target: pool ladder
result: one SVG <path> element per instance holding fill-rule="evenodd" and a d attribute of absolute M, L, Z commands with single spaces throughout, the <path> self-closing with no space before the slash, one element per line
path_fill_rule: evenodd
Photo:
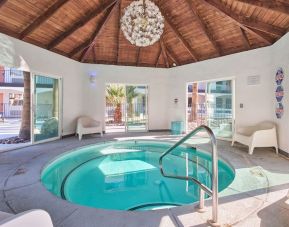
<path fill-rule="evenodd" d="M 208 126 L 202 125 L 192 131 L 176 143 L 170 148 L 161 155 L 159 161 L 160 168 L 161 174 L 165 177 L 184 180 L 190 180 L 194 182 L 199 186 L 200 190 L 200 195 L 199 207 L 200 211 L 204 210 L 205 193 L 212 197 L 212 220 L 209 221 L 212 226 L 218 226 L 218 162 L 217 145 L 215 136 L 212 130 Z M 202 183 L 198 180 L 192 177 L 188 176 L 180 176 L 176 175 L 166 174 L 163 169 L 163 158 L 167 155 L 177 147 L 196 134 L 201 131 L 206 131 L 209 136 L 211 144 L 212 150 L 212 187 L 210 188 Z"/>

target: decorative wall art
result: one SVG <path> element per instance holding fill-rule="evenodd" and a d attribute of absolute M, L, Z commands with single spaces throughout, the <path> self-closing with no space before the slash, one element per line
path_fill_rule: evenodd
<path fill-rule="evenodd" d="M 282 102 L 284 95 L 284 89 L 282 85 L 282 83 L 284 79 L 284 72 L 282 68 L 279 68 L 276 73 L 275 78 L 276 86 L 275 93 L 275 97 L 277 102 L 275 112 L 277 119 L 281 119 L 284 113 L 284 107 L 282 103 Z"/>
<path fill-rule="evenodd" d="M 284 111 L 284 108 L 282 103 L 280 102 L 281 103 L 277 103 L 276 106 L 276 110 L 275 111 L 277 119 L 281 119 L 283 115 Z"/>
<path fill-rule="evenodd" d="M 282 68 L 279 68 L 277 71 L 275 78 L 276 82 L 277 85 L 281 85 L 283 81 L 284 77 L 284 73 Z"/>
<path fill-rule="evenodd" d="M 284 89 L 282 85 L 278 85 L 280 86 L 277 86 L 275 93 L 275 96 L 278 103 L 281 102 L 284 96 Z"/>

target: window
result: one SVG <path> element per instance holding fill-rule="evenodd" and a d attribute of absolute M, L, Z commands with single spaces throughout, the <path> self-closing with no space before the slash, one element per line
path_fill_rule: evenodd
<path fill-rule="evenodd" d="M 218 97 L 216 99 L 216 108 L 222 108 L 223 106 L 223 99 Z"/>
<path fill-rule="evenodd" d="M 232 107 L 232 101 L 231 96 L 230 98 L 226 98 L 226 109 L 231 109 Z"/>
<path fill-rule="evenodd" d="M 9 93 L 9 104 L 13 106 L 22 106 L 23 104 L 23 94 L 21 94 Z"/>

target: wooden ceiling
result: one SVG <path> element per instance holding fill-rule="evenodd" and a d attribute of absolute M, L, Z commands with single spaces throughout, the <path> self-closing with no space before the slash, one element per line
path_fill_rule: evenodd
<path fill-rule="evenodd" d="M 167 68 L 204 60 L 270 45 L 275 42 L 286 33 L 289 27 L 289 0 L 161 0 L 153 0 L 159 7 L 165 19 L 165 29 L 160 41 L 151 46 L 140 48 L 130 44 L 125 38 L 120 28 L 120 19 L 125 9 L 133 0 L 0 0 L 0 32 L 82 62 L 89 63 L 138 66 L 158 67 Z"/>

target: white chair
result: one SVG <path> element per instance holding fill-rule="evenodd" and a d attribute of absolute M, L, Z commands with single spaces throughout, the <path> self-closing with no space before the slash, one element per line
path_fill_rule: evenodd
<path fill-rule="evenodd" d="M 79 137 L 79 140 L 81 140 L 83 135 L 85 134 L 89 134 L 100 133 L 101 137 L 103 134 L 102 129 L 102 125 L 100 121 L 97 121 L 89 117 L 85 116 L 86 117 L 82 117 L 78 118 L 77 123 L 76 135 L 77 133 Z"/>
<path fill-rule="evenodd" d="M 30 210 L 16 215 L 0 212 L 0 227 L 49 227 L 53 227 L 53 224 L 51 219 L 49 215 L 46 211 L 42 210 Z"/>
<path fill-rule="evenodd" d="M 249 146 L 249 154 L 252 155 L 255 147 L 274 147 L 276 150 L 276 154 L 278 154 L 278 145 L 277 140 L 276 127 L 274 123 L 272 122 L 262 122 L 254 126 L 242 127 L 236 127 L 235 132 L 233 136 L 232 145 L 233 146 L 235 142 L 238 142 L 246 145 Z"/>

